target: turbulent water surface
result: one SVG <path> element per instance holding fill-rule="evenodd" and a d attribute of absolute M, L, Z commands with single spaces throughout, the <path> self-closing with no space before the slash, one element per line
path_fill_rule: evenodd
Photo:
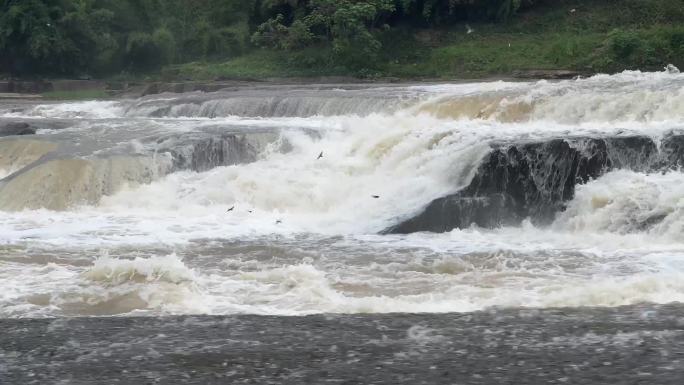
<path fill-rule="evenodd" d="M 24 122 L 37 129 L 37 135 L 0 137 L 0 318 L 108 315 L 258 314 L 263 315 L 304 315 L 322 313 L 466 312 L 495 307 L 612 307 L 647 302 L 660 304 L 684 301 L 684 180 L 677 161 L 659 168 L 615 167 L 579 183 L 550 221 L 540 223 L 532 218 L 499 227 L 460 226 L 441 233 L 388 234 L 385 230 L 420 214 L 434 200 L 457 193 L 469 185 L 493 147 L 557 139 L 648 137 L 659 150 L 664 139 L 684 133 L 684 77 L 672 69 L 661 73 L 629 72 L 561 82 L 507 82 L 377 87 L 258 87 L 214 93 L 150 96 L 136 100 L 0 105 L 0 122 Z"/>

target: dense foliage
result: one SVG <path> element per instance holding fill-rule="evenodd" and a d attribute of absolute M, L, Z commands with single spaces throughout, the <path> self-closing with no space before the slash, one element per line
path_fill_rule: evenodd
<path fill-rule="evenodd" d="M 330 44 L 337 58 L 351 67 L 372 63 L 382 45 L 374 33 L 400 21 L 419 25 L 437 24 L 464 18 L 480 18 L 505 19 L 533 0 L 0 0 L 0 70 L 16 73 L 77 74 L 92 73 L 98 75 L 127 71 L 149 71 L 170 63 L 212 58 L 229 58 L 240 54 L 251 46 L 261 46 L 279 49 L 301 48 L 317 44 Z"/>
<path fill-rule="evenodd" d="M 258 50 L 286 54 L 286 66 L 361 74 L 412 62 L 417 72 L 420 54 L 438 64 L 449 51 L 430 48 L 445 41 L 455 44 L 453 54 L 463 68 L 479 67 L 505 72 L 511 60 L 477 58 L 489 50 L 501 56 L 499 45 L 511 47 L 511 39 L 523 40 L 546 36 L 548 48 L 537 61 L 602 69 L 660 65 L 663 60 L 680 60 L 684 54 L 684 0 L 0 0 L 0 72 L 22 75 L 101 75 L 149 73 L 176 63 L 229 61 Z M 609 16 L 603 18 L 581 13 L 588 5 Z M 443 37 L 454 28 L 458 28 L 458 34 L 448 40 Z M 473 26 L 483 34 L 465 34 Z M 544 16 L 526 17 L 537 12 Z M 489 39 L 484 46 L 479 39 Z"/>
<path fill-rule="evenodd" d="M 253 43 L 260 46 L 283 49 L 300 48 L 318 43 L 331 43 L 335 57 L 337 62 L 347 67 L 365 67 L 372 66 L 378 58 L 381 45 L 376 32 L 390 29 L 392 25 L 435 26 L 461 20 L 506 20 L 512 16 L 522 7 L 533 5 L 534 0 L 271 0 L 267 0 L 261 4 L 260 17 L 278 12 L 258 27 L 252 38 Z"/>
<path fill-rule="evenodd" d="M 228 57 L 242 53 L 249 37 L 248 22 L 255 1 L 243 0 L 0 0 L 0 70 L 22 73 L 75 74 L 92 73 L 98 75 L 122 71 L 147 71 L 169 63 L 209 57 Z"/>

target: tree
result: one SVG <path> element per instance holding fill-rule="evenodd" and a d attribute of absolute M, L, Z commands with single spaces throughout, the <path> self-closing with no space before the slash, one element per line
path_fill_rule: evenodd
<path fill-rule="evenodd" d="M 4 69 L 14 73 L 50 72 L 57 73 L 72 73 L 84 70 L 90 66 L 97 56 L 98 49 L 111 37 L 102 31 L 111 15 L 110 11 L 94 9 L 92 0 L 5 0 L 0 15 L 0 56 L 4 60 L 0 64 Z"/>
<path fill-rule="evenodd" d="M 381 25 L 383 18 L 395 10 L 394 0 L 313 0 L 309 2 L 285 1 L 277 0 L 269 4 L 279 7 L 298 5 L 306 12 L 286 26 L 286 15 L 279 14 L 260 25 L 251 40 L 257 45 L 288 49 L 302 47 L 318 41 L 325 40 L 332 42 L 334 55 L 339 63 L 351 68 L 363 68 L 372 66 L 376 59 L 382 44 L 373 36 L 373 31 Z"/>

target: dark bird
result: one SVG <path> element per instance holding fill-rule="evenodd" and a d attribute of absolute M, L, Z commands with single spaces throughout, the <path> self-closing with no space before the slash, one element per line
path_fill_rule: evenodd
<path fill-rule="evenodd" d="M 318 155 L 317 160 L 318 160 L 322 158 L 323 158 L 323 152 L 322 152 Z"/>
<path fill-rule="evenodd" d="M 275 224 L 276 223 L 277 224 L 281 224 L 282 222 L 282 220 L 276 220 Z"/>
<path fill-rule="evenodd" d="M 230 207 L 227 211 L 228 212 L 230 212 L 234 210 L 235 208 L 235 206 Z"/>
<path fill-rule="evenodd" d="M 381 198 L 380 197 L 379 195 L 372 195 L 372 198 L 377 199 Z"/>
<path fill-rule="evenodd" d="M 248 210 L 249 213 L 253 213 L 253 210 Z"/>

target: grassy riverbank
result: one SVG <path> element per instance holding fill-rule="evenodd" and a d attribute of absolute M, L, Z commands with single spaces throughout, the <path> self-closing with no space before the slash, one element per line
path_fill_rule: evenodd
<path fill-rule="evenodd" d="M 505 23 L 454 24 L 447 28 L 411 29 L 398 27 L 380 34 L 379 39 L 383 44 L 379 62 L 372 67 L 351 70 L 336 62 L 329 46 L 312 47 L 305 49 L 285 51 L 257 49 L 230 60 L 194 62 L 164 67 L 155 77 L 168 80 L 260 79 L 265 78 L 326 76 L 391 77 L 403 79 L 439 78 L 476 78 L 488 76 L 506 76 L 516 72 L 537 69 L 563 69 L 588 73 L 621 71 L 627 69 L 658 70 L 670 63 L 684 67 L 684 22 L 681 18 L 684 2 L 663 1 L 655 0 L 647 7 L 639 6 L 640 2 L 626 2 L 622 8 L 616 8 L 614 1 L 560 1 L 530 10 Z M 474 31 L 467 34 L 468 26 Z"/>
<path fill-rule="evenodd" d="M 178 2 L 164 10 L 153 7 L 137 9 L 134 0 L 98 3 L 106 8 L 85 10 L 77 7 L 60 19 L 45 21 L 45 25 L 57 23 L 66 40 L 59 46 L 74 48 L 74 52 L 32 52 L 34 34 L 16 36 L 11 22 L 24 19 L 0 19 L 0 28 L 5 24 L 9 38 L 0 41 L 0 70 L 15 69 L 12 78 L 29 79 L 74 77 L 100 79 L 123 84 L 162 81 L 166 82 L 251 80 L 334 77 L 385 81 L 390 80 L 460 79 L 520 76 L 535 70 L 565 70 L 581 74 L 612 73 L 627 69 L 660 70 L 669 63 L 684 68 L 684 0 L 678 0 L 473 0 L 393 0 L 393 11 L 377 8 L 372 16 L 354 16 L 363 4 L 386 3 L 373 0 L 332 2 L 333 16 L 320 14 L 319 2 L 305 1 L 260 7 L 260 1 L 212 0 L 205 2 Z M 483 16 L 482 12 L 496 2 L 518 4 L 519 8 L 506 17 Z M 418 4 L 425 9 L 427 3 L 442 4 L 441 14 L 421 14 Z M 74 24 L 66 22 L 77 16 L 91 29 L 73 30 Z M 178 17 L 182 10 L 194 12 L 188 20 Z M 226 6 L 219 15 L 214 11 L 212 4 Z M 59 94 L 45 94 L 46 98 L 64 98 Z M 310 22 L 320 16 L 326 22 Z M 108 23 L 97 23 L 105 15 Z M 408 2 L 413 8 L 400 8 Z M 444 4 L 455 4 L 452 11 Z M 50 60 L 33 56 L 48 55 Z"/>

